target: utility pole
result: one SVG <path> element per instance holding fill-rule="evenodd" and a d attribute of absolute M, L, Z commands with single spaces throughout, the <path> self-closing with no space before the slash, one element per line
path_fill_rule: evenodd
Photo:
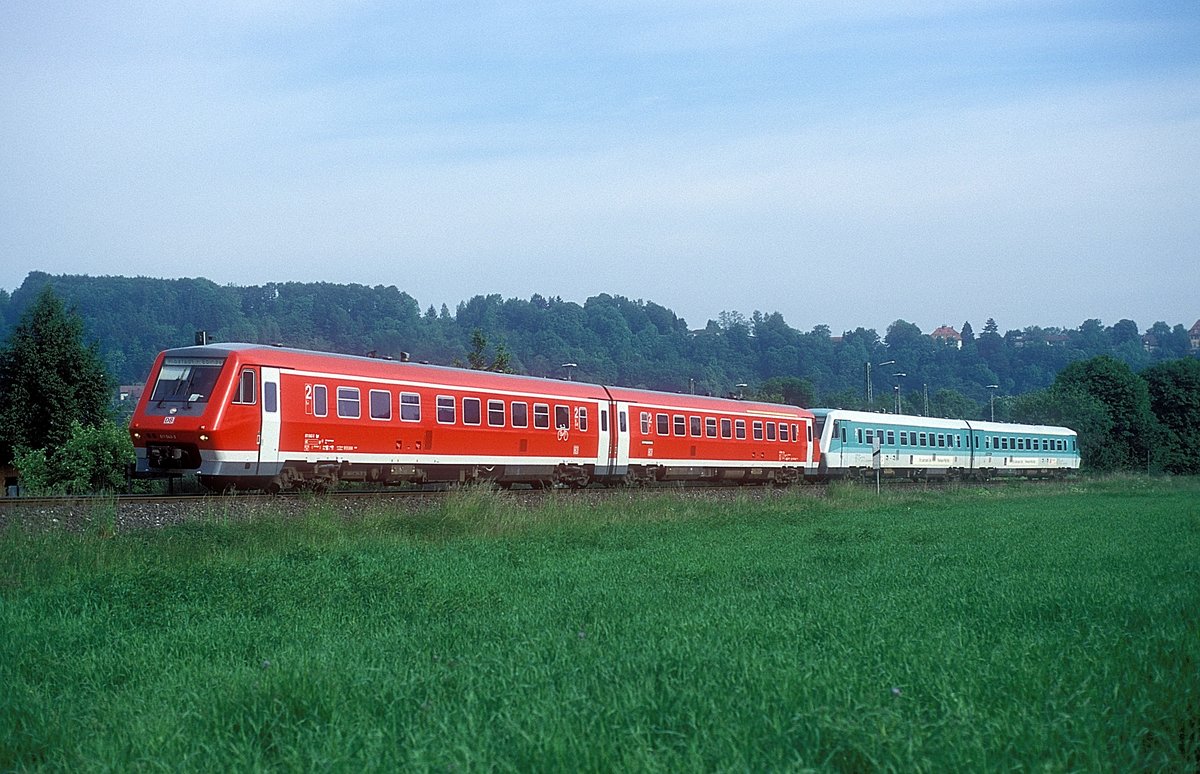
<path fill-rule="evenodd" d="M 990 393 L 989 401 L 990 405 L 990 417 L 992 422 L 995 422 L 994 406 L 995 392 L 1000 386 L 997 384 L 991 384 L 986 386 Z"/>

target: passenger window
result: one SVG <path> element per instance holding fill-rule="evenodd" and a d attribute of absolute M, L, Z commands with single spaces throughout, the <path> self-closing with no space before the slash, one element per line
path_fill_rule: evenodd
<path fill-rule="evenodd" d="M 570 425 L 570 407 L 562 405 L 555 405 L 555 425 L 556 429 L 569 429 Z"/>
<path fill-rule="evenodd" d="M 347 418 L 356 419 L 360 417 L 360 392 L 358 388 L 342 387 L 337 387 L 337 404 L 338 416 L 342 418 Z"/>
<path fill-rule="evenodd" d="M 887 436 L 886 434 L 887 441 L 886 441 L 889 446 L 895 446 L 895 431 L 887 431 Z"/>
<path fill-rule="evenodd" d="M 441 424 L 454 424 L 456 421 L 456 406 L 455 399 L 451 396 L 437 396 L 436 400 L 437 408 L 437 421 Z"/>
<path fill-rule="evenodd" d="M 505 405 L 503 400 L 488 400 L 488 425 L 492 427 L 503 427 L 505 424 Z"/>
<path fill-rule="evenodd" d="M 278 410 L 278 404 L 277 393 L 278 385 L 274 382 L 264 382 L 264 411 L 268 413 L 276 413 Z"/>
<path fill-rule="evenodd" d="M 705 420 L 705 432 L 706 436 L 712 438 L 717 436 L 717 420 L 713 417 L 707 417 Z"/>
<path fill-rule="evenodd" d="M 800 440 L 799 433 L 799 429 L 798 425 L 794 424 L 790 427 L 792 427 L 792 439 L 794 443 Z"/>
<path fill-rule="evenodd" d="M 627 431 L 627 413 L 624 411 L 619 411 L 619 431 L 623 433 Z"/>
<path fill-rule="evenodd" d="M 548 429 L 550 426 L 550 410 L 548 404 L 538 404 L 534 403 L 534 429 Z"/>
<path fill-rule="evenodd" d="M 701 431 L 702 427 L 701 422 L 701 418 L 697 416 L 692 416 L 689 421 L 690 427 L 690 436 L 697 437 L 701 436 Z"/>
<path fill-rule="evenodd" d="M 528 428 L 528 404 L 523 402 L 515 402 L 511 404 L 511 423 L 514 428 Z"/>
<path fill-rule="evenodd" d="M 776 441 L 776 422 L 766 422 L 766 431 L 767 441 Z"/>
<path fill-rule="evenodd" d="M 670 418 L 668 414 L 662 413 L 658 413 L 656 416 L 657 434 L 661 436 L 669 435 L 670 431 Z"/>
<path fill-rule="evenodd" d="M 312 385 L 312 412 L 314 416 L 323 417 L 327 416 L 327 387 L 324 385 Z"/>
<path fill-rule="evenodd" d="M 480 425 L 482 422 L 482 404 L 480 398 L 463 398 L 462 403 L 463 419 L 464 425 Z"/>
<path fill-rule="evenodd" d="M 732 430 L 732 420 L 723 417 L 720 421 L 720 427 L 721 437 L 727 439 L 732 438 L 733 435 Z"/>
<path fill-rule="evenodd" d="M 588 428 L 588 411 L 587 407 L 578 407 L 576 410 L 576 423 L 577 429 L 581 432 L 587 432 Z"/>
<path fill-rule="evenodd" d="M 779 438 L 781 442 L 786 442 L 790 441 L 789 425 L 785 423 L 779 423 Z"/>
<path fill-rule="evenodd" d="M 685 436 L 687 432 L 687 426 L 686 417 L 683 415 L 674 415 L 673 420 L 673 431 L 675 436 Z"/>
<path fill-rule="evenodd" d="M 256 401 L 256 376 L 253 369 L 244 369 L 241 374 L 238 390 L 233 402 L 240 404 L 254 404 Z"/>
<path fill-rule="evenodd" d="M 865 432 L 865 441 L 867 445 L 872 445 L 874 441 L 874 429 L 867 429 Z"/>
<path fill-rule="evenodd" d="M 907 446 L 908 442 L 907 435 L 907 431 L 902 431 L 899 433 L 900 445 L 903 446 Z"/>
<path fill-rule="evenodd" d="M 405 422 L 420 422 L 421 416 L 420 395 L 415 393 L 402 393 L 400 395 L 400 419 Z"/>
<path fill-rule="evenodd" d="M 651 414 L 648 412 L 640 412 L 640 426 L 642 435 L 649 435 L 651 428 Z"/>
<path fill-rule="evenodd" d="M 373 390 L 369 390 L 369 415 L 372 419 L 379 420 L 390 420 L 391 416 L 391 395 L 389 391 Z"/>
<path fill-rule="evenodd" d="M 764 437 L 764 426 L 762 421 L 754 421 L 752 425 L 753 440 L 758 441 L 762 441 Z"/>
<path fill-rule="evenodd" d="M 746 421 L 742 419 L 735 420 L 735 435 L 738 440 L 746 440 Z"/>

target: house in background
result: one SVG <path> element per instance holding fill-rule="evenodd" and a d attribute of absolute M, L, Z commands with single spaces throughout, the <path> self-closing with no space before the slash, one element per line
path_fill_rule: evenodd
<path fill-rule="evenodd" d="M 960 333 L 951 326 L 944 325 L 934 330 L 929 336 L 934 340 L 940 342 L 952 342 L 957 349 L 961 349 L 962 345 L 962 337 Z"/>

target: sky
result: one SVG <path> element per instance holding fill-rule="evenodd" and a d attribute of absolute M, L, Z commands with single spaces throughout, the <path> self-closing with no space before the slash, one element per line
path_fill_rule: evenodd
<path fill-rule="evenodd" d="M 309 2 L 222 0 L 194 4 L 9 0 L 0 19 L 0 289 L 17 289 L 28 273 L 206 278 L 227 286 L 292 281 L 395 285 L 427 308 L 489 294 L 528 299 L 534 293 L 578 302 L 603 292 L 661 304 L 699 328 L 722 312 L 780 312 L 794 329 L 885 327 L 900 318 L 929 331 L 941 324 L 1075 327 L 1088 318 L 1193 324 L 1200 313 L 1200 2 L 739 0 L 571 2 Z"/>

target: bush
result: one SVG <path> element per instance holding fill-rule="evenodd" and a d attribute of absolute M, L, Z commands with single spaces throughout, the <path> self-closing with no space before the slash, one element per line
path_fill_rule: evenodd
<path fill-rule="evenodd" d="M 22 485 L 28 493 L 37 495 L 60 494 L 91 494 L 116 491 L 125 488 L 127 466 L 135 460 L 132 444 L 125 430 L 107 419 L 98 426 L 85 426 L 77 421 L 72 422 L 68 439 L 59 449 L 48 454 L 45 449 L 19 449 L 14 459 Z"/>

